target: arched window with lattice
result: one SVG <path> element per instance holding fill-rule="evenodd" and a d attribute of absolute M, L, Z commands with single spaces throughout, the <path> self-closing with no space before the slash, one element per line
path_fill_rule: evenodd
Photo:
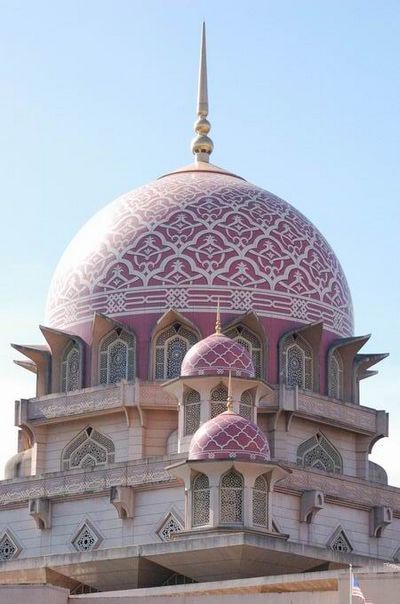
<path fill-rule="evenodd" d="M 192 485 L 192 527 L 204 526 L 209 524 L 210 508 L 210 487 L 208 478 L 205 474 L 201 473 L 194 478 Z"/>
<path fill-rule="evenodd" d="M 243 523 L 244 486 L 243 476 L 236 470 L 232 469 L 222 476 L 220 484 L 220 520 L 221 524 L 239 524 Z"/>
<path fill-rule="evenodd" d="M 77 435 L 65 448 L 62 454 L 61 466 L 63 471 L 75 468 L 92 468 L 98 466 L 103 466 L 110 463 L 114 463 L 115 455 L 115 449 L 113 441 L 107 436 L 95 430 L 92 426 L 88 426 Z"/>
<path fill-rule="evenodd" d="M 63 354 L 61 362 L 61 388 L 62 392 L 67 392 L 76 390 L 82 387 L 81 351 L 77 343 L 72 341 L 66 347 Z"/>
<path fill-rule="evenodd" d="M 135 336 L 118 328 L 105 336 L 100 344 L 99 355 L 99 377 L 100 384 L 111 384 L 116 383 L 124 379 L 129 380 L 134 380 L 136 373 L 136 343 Z"/>
<path fill-rule="evenodd" d="M 200 395 L 195 389 L 190 389 L 185 392 L 184 397 L 184 434 L 187 435 L 194 434 L 200 425 L 200 414 L 201 410 Z"/>
<path fill-rule="evenodd" d="M 258 336 L 243 325 L 239 324 L 230 328 L 226 331 L 226 335 L 238 342 L 248 351 L 253 361 L 255 372 L 255 376 L 258 378 L 264 378 L 263 355 L 263 351 L 261 339 Z"/>
<path fill-rule="evenodd" d="M 184 357 L 191 346 L 197 342 L 197 336 L 191 330 L 179 323 L 174 323 L 157 336 L 155 344 L 155 379 L 171 379 L 180 376 L 181 365 Z"/>
<path fill-rule="evenodd" d="M 253 421 L 253 395 L 251 390 L 247 390 L 242 393 L 239 406 L 239 414 L 250 421 Z"/>
<path fill-rule="evenodd" d="M 268 487 L 266 478 L 262 475 L 259 475 L 255 481 L 253 492 L 253 524 L 256 525 L 265 527 L 268 526 L 268 507 L 267 509 L 268 502 L 267 495 Z"/>
<path fill-rule="evenodd" d="M 343 362 L 342 357 L 339 351 L 335 350 L 330 356 L 329 360 L 328 375 L 328 396 L 335 399 L 342 400 L 343 398 Z"/>
<path fill-rule="evenodd" d="M 283 370 L 283 378 L 286 384 L 289 388 L 293 388 L 297 385 L 299 388 L 312 390 L 313 386 L 313 358 L 311 346 L 299 334 L 290 334 L 283 340 L 281 351 L 281 366 Z"/>
<path fill-rule="evenodd" d="M 342 473 L 343 469 L 343 464 L 341 455 L 325 436 L 319 433 L 318 433 L 306 441 L 299 446 L 297 452 L 297 461 L 298 465 L 335 473 Z"/>
<path fill-rule="evenodd" d="M 228 389 L 222 384 L 220 384 L 214 388 L 211 393 L 210 410 L 210 418 L 214 418 L 223 412 L 227 410 L 227 405 Z"/>

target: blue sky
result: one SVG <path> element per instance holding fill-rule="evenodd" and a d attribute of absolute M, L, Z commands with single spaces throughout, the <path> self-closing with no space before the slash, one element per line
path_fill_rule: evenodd
<path fill-rule="evenodd" d="M 346 272 L 353 296 L 357 334 L 373 333 L 365 351 L 392 353 L 381 365 L 379 375 L 363 386 L 363 404 L 391 411 L 391 438 L 377 444 L 372 458 L 387 468 L 391 482 L 400 486 L 400 468 L 395 466 L 400 435 L 399 384 L 400 366 L 398 309 L 400 304 L 398 233 L 400 226 L 398 160 L 400 137 L 399 101 L 400 9 L 399 1 L 261 1 L 246 2 L 206 1 L 38 1 L 0 0 L 0 201 L 3 219 L 0 240 L 3 276 L 0 288 L 0 365 L 2 417 L 0 428 L 0 467 L 16 446 L 13 429 L 13 399 L 33 395 L 32 378 L 11 362 L 17 355 L 9 349 L 9 342 L 28 343 L 41 341 L 37 325 L 42 322 L 48 285 L 59 256 L 82 224 L 96 211 L 121 193 L 151 180 L 170 169 L 191 162 L 190 143 L 194 118 L 200 25 L 203 18 L 207 20 L 210 114 L 215 149 L 212 160 L 291 202 L 317 225 L 335 250 Z"/>

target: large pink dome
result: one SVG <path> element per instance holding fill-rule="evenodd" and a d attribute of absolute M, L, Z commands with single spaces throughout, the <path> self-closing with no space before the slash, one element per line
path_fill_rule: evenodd
<path fill-rule="evenodd" d="M 204 171 L 192 168 L 171 174 L 122 196 L 99 212 L 82 228 L 66 250 L 55 272 L 48 295 L 47 316 L 48 326 L 79 331 L 79 326 L 91 322 L 94 312 L 101 312 L 115 318 L 163 312 L 172 307 L 183 312 L 209 313 L 214 311 L 218 296 L 224 313 L 239 314 L 251 309 L 259 316 L 308 323 L 322 320 L 329 331 L 341 336 L 352 334 L 352 307 L 349 289 L 341 267 L 333 251 L 320 233 L 304 216 L 285 201 L 244 180 L 209 166 Z"/>
<path fill-rule="evenodd" d="M 181 368 L 181 376 L 226 375 L 231 371 L 233 375 L 238 377 L 255 378 L 255 370 L 253 362 L 247 350 L 239 343 L 224 335 L 215 333 L 202 340 L 191 347 L 184 357 Z"/>
<path fill-rule="evenodd" d="M 228 459 L 234 459 L 251 461 L 266 462 L 270 460 L 270 452 L 268 442 L 261 429 L 254 423 L 233 412 L 227 411 L 205 423 L 197 430 L 192 439 L 189 450 L 188 459 L 193 460 Z"/>

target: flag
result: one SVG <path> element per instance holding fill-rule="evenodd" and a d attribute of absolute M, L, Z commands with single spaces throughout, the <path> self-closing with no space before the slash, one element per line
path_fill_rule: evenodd
<path fill-rule="evenodd" d="M 352 576 L 352 591 L 351 593 L 352 597 L 356 597 L 361 598 L 362 602 L 365 604 L 365 598 L 360 586 L 358 579 L 353 575 Z"/>

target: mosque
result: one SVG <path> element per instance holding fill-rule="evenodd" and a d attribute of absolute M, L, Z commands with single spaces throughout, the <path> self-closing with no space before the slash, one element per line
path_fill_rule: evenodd
<path fill-rule="evenodd" d="M 388 413 L 360 404 L 359 384 L 386 355 L 361 352 L 369 337 L 354 334 L 351 294 L 340 263 L 326 240 L 310 221 L 287 202 L 209 161 L 214 146 L 209 134 L 205 31 L 203 26 L 200 61 L 196 135 L 192 143 L 194 162 L 124 195 L 96 214 L 73 239 L 58 264 L 49 290 L 46 323 L 40 328 L 47 345 L 13 345 L 25 357 L 16 363 L 36 375 L 36 396 L 16 401 L 15 422 L 19 429 L 18 452 L 6 463 L 5 478 L 0 484 L 0 601 L 73 603 L 161 602 L 318 602 L 324 604 L 348 602 L 348 568 L 369 569 L 365 582 L 384 564 L 393 569 L 400 560 L 400 489 L 388 486 L 385 470 L 368 459 L 375 442 L 388 435 Z"/>

